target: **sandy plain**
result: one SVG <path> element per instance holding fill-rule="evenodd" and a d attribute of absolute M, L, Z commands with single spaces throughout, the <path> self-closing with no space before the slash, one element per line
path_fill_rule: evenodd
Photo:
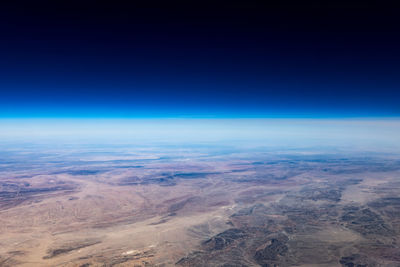
<path fill-rule="evenodd" d="M 377 155 L 328 153 L 323 151 L 254 151 L 226 148 L 211 149 L 207 147 L 157 148 L 70 149 L 60 151 L 31 148 L 23 150 L 2 150 L 0 167 L 0 266 L 263 266 L 400 266 L 400 181 L 400 162 L 395 155 Z"/>

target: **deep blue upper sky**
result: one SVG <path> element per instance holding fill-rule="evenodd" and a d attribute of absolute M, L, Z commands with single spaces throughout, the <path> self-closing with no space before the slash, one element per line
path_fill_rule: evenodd
<path fill-rule="evenodd" d="M 264 4 L 260 1 L 230 1 L 226 4 L 203 1 L 166 1 L 162 4 L 150 1 L 140 4 L 115 1 L 79 1 L 84 3 L 69 1 L 14 1 L 8 4 L 2 3 L 0 9 L 0 117 L 325 117 L 400 116 L 400 21 L 398 8 L 381 4 L 368 4 L 363 1 L 351 1 L 344 4 L 334 3 L 306 3 Z"/>

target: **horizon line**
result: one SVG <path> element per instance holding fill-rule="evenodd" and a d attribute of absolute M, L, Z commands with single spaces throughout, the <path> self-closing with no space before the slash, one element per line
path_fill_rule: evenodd
<path fill-rule="evenodd" d="M 192 120 L 213 119 L 217 120 L 222 119 L 250 119 L 248 120 L 257 119 L 341 119 L 345 120 L 350 119 L 357 119 L 361 120 L 370 119 L 393 119 L 395 120 L 400 119 L 400 115 L 376 116 L 354 116 L 356 115 L 340 116 L 206 116 L 201 116 L 10 116 L 4 117 L 0 116 L 0 120 L 175 120 L 194 119 Z"/>

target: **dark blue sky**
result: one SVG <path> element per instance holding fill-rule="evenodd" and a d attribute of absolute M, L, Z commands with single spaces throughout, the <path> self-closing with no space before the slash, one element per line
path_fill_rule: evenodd
<path fill-rule="evenodd" d="M 275 4 L 265 4 L 261 1 L 230 1 L 226 4 L 203 1 L 166 1 L 162 4 L 150 1 L 140 4 L 115 1 L 86 1 L 82 3 L 70 1 L 14 1 L 8 4 L 2 2 L 0 12 L 0 117 L 319 117 L 400 116 L 400 29 L 399 8 L 381 3 L 369 4 L 362 1 L 350 1 L 345 4 L 312 2 Z"/>

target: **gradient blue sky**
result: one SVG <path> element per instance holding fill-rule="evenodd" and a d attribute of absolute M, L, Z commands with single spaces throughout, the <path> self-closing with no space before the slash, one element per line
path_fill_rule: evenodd
<path fill-rule="evenodd" d="M 344 4 L 332 2 L 269 4 L 256 1 L 231 1 L 227 3 L 180 1 L 153 3 L 87 1 L 83 4 L 72 1 L 18 1 L 18 3 L 2 3 L 0 9 L 0 118 L 49 117 L 133 117 L 137 118 L 166 117 L 390 117 L 400 117 L 400 50 L 400 37 L 398 9 L 380 4 L 371 4 L 360 1 L 350 1 Z"/>

